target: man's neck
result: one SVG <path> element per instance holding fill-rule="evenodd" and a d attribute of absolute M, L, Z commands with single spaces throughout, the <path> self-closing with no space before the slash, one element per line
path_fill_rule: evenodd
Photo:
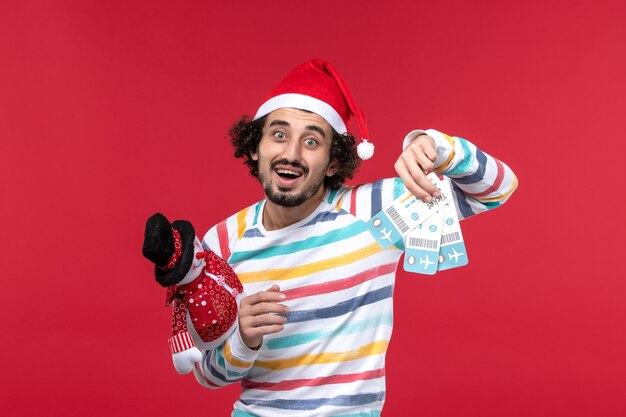
<path fill-rule="evenodd" d="M 324 187 L 320 187 L 317 193 L 299 206 L 293 207 L 285 207 L 276 204 L 267 199 L 264 207 L 263 216 L 263 226 L 268 231 L 278 230 L 289 226 L 302 220 L 309 216 L 319 205 L 323 199 L 325 192 Z"/>

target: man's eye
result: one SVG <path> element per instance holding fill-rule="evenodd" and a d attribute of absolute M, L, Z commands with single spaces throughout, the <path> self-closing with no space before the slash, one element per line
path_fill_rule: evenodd
<path fill-rule="evenodd" d="M 317 140 L 316 140 L 313 138 L 308 138 L 305 140 L 305 144 L 308 146 L 314 146 L 318 144 Z"/>
<path fill-rule="evenodd" d="M 279 131 L 274 133 L 274 137 L 280 140 L 286 139 L 285 138 L 285 134 L 283 132 Z"/>

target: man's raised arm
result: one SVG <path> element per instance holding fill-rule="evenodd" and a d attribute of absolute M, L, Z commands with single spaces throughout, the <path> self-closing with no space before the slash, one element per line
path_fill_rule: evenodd
<path fill-rule="evenodd" d="M 502 205 L 517 188 L 518 182 L 514 173 L 507 165 L 485 153 L 463 138 L 450 136 L 433 129 L 424 130 L 416 130 L 409 133 L 404 140 L 403 151 L 394 166 L 404 184 L 414 195 L 426 201 L 437 195 L 437 190 L 425 177 L 430 169 L 450 179 L 460 218 L 466 218 L 476 214 Z"/>

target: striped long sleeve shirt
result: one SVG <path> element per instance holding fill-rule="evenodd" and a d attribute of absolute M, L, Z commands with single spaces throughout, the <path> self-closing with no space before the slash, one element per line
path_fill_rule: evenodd
<path fill-rule="evenodd" d="M 396 269 L 402 250 L 395 246 L 383 250 L 368 232 L 366 221 L 407 190 L 398 177 L 358 186 L 343 186 L 336 190 L 327 189 L 321 204 L 308 217 L 283 229 L 268 231 L 263 226 L 262 216 L 265 200 L 248 207 L 211 228 L 202 243 L 229 262 L 244 286 L 244 295 L 250 295 L 278 284 L 287 297 L 284 303 L 290 309 L 284 331 L 266 336 L 260 350 L 251 350 L 242 342 L 238 329 L 221 346 L 205 353 L 193 372 L 199 383 L 210 388 L 218 388 L 236 382 L 241 382 L 242 394 L 234 406 L 233 417 L 268 416 L 332 416 L 355 417 L 380 415 L 385 397 L 385 356 L 392 332 L 393 293 Z M 428 134 L 435 139 L 438 157 L 435 171 L 451 179 L 460 219 L 498 206 L 506 201 L 517 186 L 515 175 L 506 165 L 481 151 L 468 141 L 428 129 Z M 422 131 L 415 131 L 407 136 L 405 143 Z"/>

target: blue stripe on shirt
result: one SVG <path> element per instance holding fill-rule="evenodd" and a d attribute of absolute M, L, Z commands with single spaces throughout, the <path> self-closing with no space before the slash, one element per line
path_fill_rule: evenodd
<path fill-rule="evenodd" d="M 268 400 L 259 400 L 251 399 L 245 401 L 249 405 L 256 405 L 275 408 L 293 410 L 314 410 L 324 406 L 360 406 L 383 401 L 385 398 L 385 392 L 378 392 L 376 393 L 371 393 L 351 395 L 344 395 L 328 398 L 318 398 L 299 400 L 288 400 L 284 399 Z"/>
<path fill-rule="evenodd" d="M 230 383 L 234 381 L 227 379 L 222 373 L 221 373 L 211 364 L 209 364 L 209 370 L 211 375 L 216 378 L 225 383 Z"/>
<path fill-rule="evenodd" d="M 478 167 L 476 172 L 470 175 L 459 177 L 454 179 L 455 182 L 461 184 L 472 184 L 483 180 L 486 168 L 487 158 L 485 154 L 477 148 L 476 157 L 478 163 Z"/>
<path fill-rule="evenodd" d="M 256 228 L 248 229 L 246 230 L 243 235 L 243 238 L 264 237 L 264 236 L 260 231 L 259 229 L 255 227 Z"/>
<path fill-rule="evenodd" d="M 308 222 L 304 225 L 301 227 L 305 227 L 313 225 L 321 222 L 330 221 L 334 221 L 339 216 L 345 214 L 345 212 L 341 213 L 342 212 L 323 212 L 315 216 L 312 220 Z"/>
<path fill-rule="evenodd" d="M 235 409 L 231 415 L 231 417 L 258 417 L 258 416 L 246 412 L 242 410 L 239 410 Z"/>
<path fill-rule="evenodd" d="M 357 333 L 374 327 L 385 326 L 391 327 L 393 319 L 391 314 L 384 314 L 375 316 L 370 318 L 342 326 L 339 330 L 334 329 L 330 330 L 315 331 L 295 334 L 287 336 L 271 339 L 266 342 L 266 346 L 269 350 L 287 348 L 304 344 L 317 340 Z"/>
<path fill-rule="evenodd" d="M 371 205 L 371 217 L 375 216 L 375 215 L 382 210 L 382 190 L 383 180 L 378 180 L 372 184 L 372 189 L 371 198 L 372 196 Z"/>
<path fill-rule="evenodd" d="M 329 195 L 328 200 L 327 200 L 329 204 L 333 204 L 332 203 L 336 195 L 338 189 L 331 188 Z"/>
<path fill-rule="evenodd" d="M 259 213 L 260 215 L 260 210 L 262 206 L 262 202 L 263 201 L 259 202 L 255 205 L 255 213 L 253 223 L 253 225 L 256 225 L 258 223 Z"/>
<path fill-rule="evenodd" d="M 406 192 L 407 190 L 401 178 L 396 178 L 394 179 L 393 200 L 395 200 L 396 199 Z"/>
<path fill-rule="evenodd" d="M 296 253 L 303 250 L 315 248 L 324 245 L 340 241 L 357 235 L 368 230 L 365 223 L 361 222 L 355 222 L 345 227 L 328 232 L 320 236 L 310 237 L 305 240 L 298 241 L 282 245 L 277 245 L 267 248 L 249 251 L 237 251 L 233 253 L 229 259 L 229 263 L 233 264 L 244 260 L 265 259 L 275 256 L 281 256 Z"/>
<path fill-rule="evenodd" d="M 453 182 L 451 182 L 452 188 L 457 198 L 456 203 L 458 209 L 461 213 L 463 218 L 469 217 L 475 214 L 469 205 L 466 200 L 466 196 L 460 188 Z"/>
<path fill-rule="evenodd" d="M 301 322 L 318 319 L 323 319 L 341 316 L 357 309 L 362 306 L 368 305 L 391 297 L 393 290 L 393 285 L 374 290 L 362 295 L 339 303 L 333 306 L 324 308 L 307 310 L 293 311 L 286 315 L 287 323 L 292 323 Z"/>

